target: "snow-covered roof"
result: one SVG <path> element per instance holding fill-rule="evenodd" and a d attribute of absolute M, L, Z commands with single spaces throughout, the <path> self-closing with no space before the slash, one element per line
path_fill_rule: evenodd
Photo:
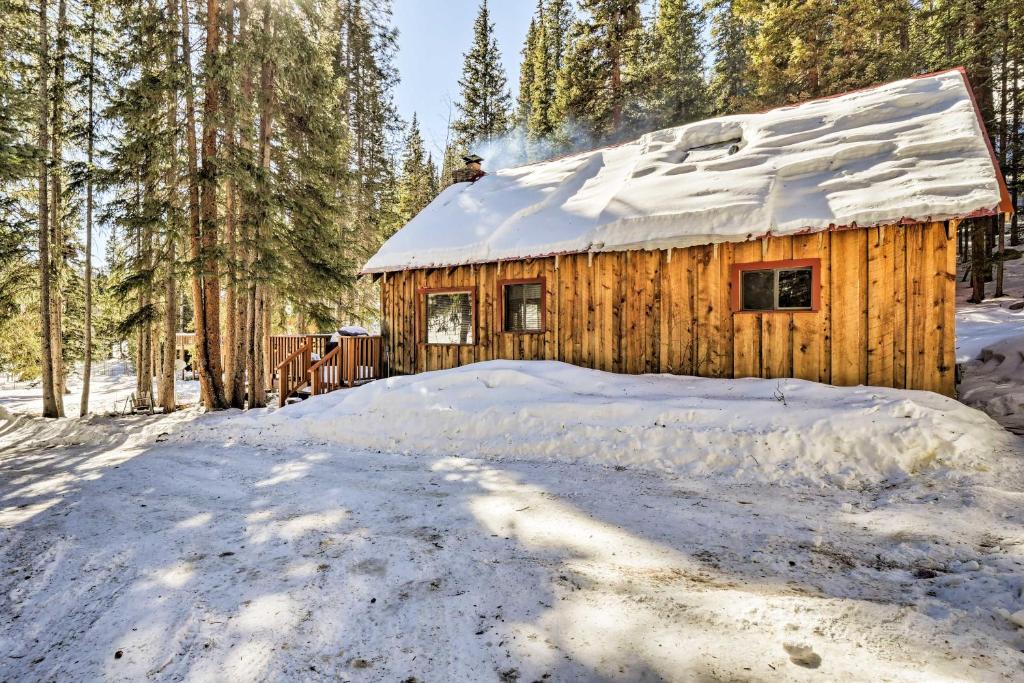
<path fill-rule="evenodd" d="M 593 251 L 676 248 L 846 227 L 948 219 L 1009 209 L 1009 200 L 963 70 L 951 70 L 760 113 L 716 118 L 650 133 L 633 142 L 495 172 L 475 182 L 451 185 L 395 235 L 365 264 L 364 272 L 379 272 Z"/>

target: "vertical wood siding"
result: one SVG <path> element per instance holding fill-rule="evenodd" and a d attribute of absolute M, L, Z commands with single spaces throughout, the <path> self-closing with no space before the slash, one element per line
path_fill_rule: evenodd
<path fill-rule="evenodd" d="M 867 384 L 930 390 L 950 395 L 954 392 L 955 338 L 955 230 L 943 223 L 848 230 L 670 250 L 586 254 L 459 267 L 389 273 L 382 281 L 383 336 L 391 373 L 406 374 L 447 368 L 490 359 L 552 359 L 613 372 L 687 374 L 714 377 L 794 377 L 839 385 Z M 812 312 L 731 313 L 731 264 L 806 258 L 821 259 L 820 309 Z M 419 289 L 438 287 L 472 287 L 478 301 L 476 344 L 469 346 L 428 345 L 418 338 Z M 502 330 L 500 280 L 544 277 L 547 327 L 543 333 L 507 333 Z"/>

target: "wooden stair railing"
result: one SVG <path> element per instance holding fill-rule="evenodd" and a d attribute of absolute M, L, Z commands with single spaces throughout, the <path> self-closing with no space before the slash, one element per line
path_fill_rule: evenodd
<path fill-rule="evenodd" d="M 381 340 L 379 336 L 358 336 L 354 337 L 342 337 L 337 347 L 327 354 L 316 364 L 310 368 L 312 395 L 319 395 L 335 391 L 343 386 L 352 387 L 361 382 L 377 379 L 381 376 Z"/>
<path fill-rule="evenodd" d="M 311 386 L 311 395 L 315 396 L 331 392 L 341 387 L 342 344 L 339 344 L 314 365 L 310 368 Z"/>
<path fill-rule="evenodd" d="M 311 346 L 311 353 L 323 354 L 326 346 L 331 336 L 330 334 L 311 334 L 309 335 L 271 335 L 269 339 L 270 347 L 271 368 L 274 372 L 274 379 L 277 380 L 277 369 L 288 357 L 307 343 Z"/>
<path fill-rule="evenodd" d="M 344 379 L 350 388 L 358 382 L 369 381 L 381 378 L 381 336 L 360 336 L 343 338 L 343 342 L 345 361 Z"/>
<path fill-rule="evenodd" d="M 310 376 L 309 371 L 311 364 L 312 344 L 308 340 L 290 354 L 276 367 L 279 383 L 279 406 L 284 406 L 287 400 L 307 384 Z"/>

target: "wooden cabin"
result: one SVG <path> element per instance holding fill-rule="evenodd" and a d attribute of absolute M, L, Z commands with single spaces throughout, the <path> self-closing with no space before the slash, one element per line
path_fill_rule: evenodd
<path fill-rule="evenodd" d="M 385 363 L 392 374 L 418 373 L 494 359 L 553 360 L 619 373 L 669 373 L 717 377 L 799 378 L 839 385 L 871 385 L 930 390 L 950 395 L 955 391 L 955 270 L 957 221 L 1011 210 L 1009 199 L 964 73 L 953 70 L 763 113 L 715 119 L 649 134 L 634 142 L 489 174 L 474 182 L 454 184 L 386 243 L 363 269 L 379 278 Z"/>

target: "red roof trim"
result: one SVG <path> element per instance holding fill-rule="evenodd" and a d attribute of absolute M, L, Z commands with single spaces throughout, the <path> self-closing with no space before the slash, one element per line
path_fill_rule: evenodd
<path fill-rule="evenodd" d="M 961 66 L 956 68 L 962 77 L 976 115 L 976 119 L 989 152 L 999 187 L 1001 199 L 999 210 L 1003 213 L 1009 214 L 1013 212 L 1014 208 L 989 135 L 965 68 Z"/>
<path fill-rule="evenodd" d="M 966 214 L 949 216 L 938 219 L 927 217 L 923 219 L 904 217 L 896 221 L 890 221 L 861 225 L 832 225 L 821 227 L 810 226 L 792 233 L 779 234 L 769 231 L 759 234 L 751 234 L 741 240 L 727 240 L 716 243 L 712 242 L 684 247 L 671 247 L 678 249 L 715 244 L 742 243 L 773 237 L 783 237 L 858 229 L 866 229 L 898 225 L 906 226 L 998 215 L 1002 210 L 998 206 L 991 209 L 980 208 Z M 613 249 L 598 251 L 583 250 L 554 252 L 458 263 L 441 263 L 421 264 L 370 271 L 360 270 L 357 276 L 378 275 L 389 273 L 445 268 L 451 268 L 513 262 L 590 253 L 598 254 L 605 253 L 618 253 L 628 251 L 664 251 L 670 247 L 660 247 L 652 249 L 634 248 Z"/>

